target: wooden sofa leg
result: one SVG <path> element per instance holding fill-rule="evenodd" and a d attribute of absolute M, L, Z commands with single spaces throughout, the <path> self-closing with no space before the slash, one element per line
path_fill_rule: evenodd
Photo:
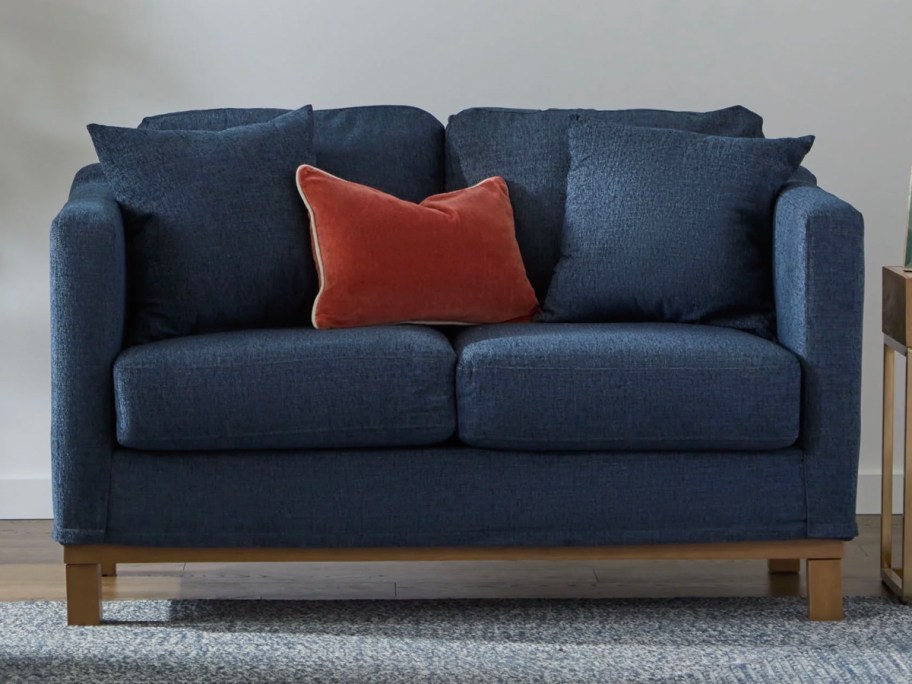
<path fill-rule="evenodd" d="M 116 563 L 101 563 L 101 575 L 104 577 L 113 577 L 117 575 L 117 568 Z"/>
<path fill-rule="evenodd" d="M 807 559 L 807 579 L 809 619 L 816 621 L 826 621 L 843 620 L 843 599 L 842 588 L 841 559 Z"/>
<path fill-rule="evenodd" d="M 66 564 L 67 624 L 86 626 L 100 624 L 102 615 L 101 594 L 101 579 L 100 564 Z"/>
<path fill-rule="evenodd" d="M 771 574 L 789 574 L 800 573 L 800 569 L 801 559 L 768 559 L 768 572 Z"/>

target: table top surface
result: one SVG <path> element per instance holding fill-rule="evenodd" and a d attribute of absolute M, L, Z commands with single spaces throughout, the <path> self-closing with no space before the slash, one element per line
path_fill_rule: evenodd
<path fill-rule="evenodd" d="M 912 270 L 907 271 L 901 266 L 884 266 L 884 269 L 891 271 L 906 278 L 912 278 Z"/>

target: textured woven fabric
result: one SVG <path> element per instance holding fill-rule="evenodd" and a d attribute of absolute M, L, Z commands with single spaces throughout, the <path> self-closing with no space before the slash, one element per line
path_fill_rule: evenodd
<path fill-rule="evenodd" d="M 347 181 L 304 164 L 297 170 L 297 185 L 310 217 L 310 228 L 320 286 L 311 315 L 314 327 L 322 329 L 409 322 L 493 323 L 518 319 L 531 320 L 540 308 L 527 278 L 515 238 L 513 215 L 506 185 L 502 178 L 491 178 L 467 189 L 430 196 L 418 204 L 399 199 L 368 186 Z"/>
<path fill-rule="evenodd" d="M 740 452 L 530 452 L 492 451 L 455 446 L 406 449 L 202 452 L 157 452 L 121 450 L 115 452 L 106 542 L 168 546 L 296 546 L 307 547 L 565 545 L 675 543 L 804 538 L 806 523 L 801 451 L 793 449 L 747 454 Z M 833 536 L 851 536 L 848 531 L 831 530 Z"/>
<path fill-rule="evenodd" d="M 370 186 L 408 201 L 419 202 L 429 196 L 443 191 L 444 127 L 434 116 L 416 107 L 381 105 L 322 110 L 314 110 L 314 147 L 317 167 L 339 177 Z M 179 129 L 216 130 L 268 121 L 288 111 L 281 109 L 244 109 L 231 108 L 179 112 L 144 118 L 139 127 L 163 130 Z"/>
<path fill-rule="evenodd" d="M 762 118 L 742 107 L 731 107 L 719 111 L 699 113 L 642 109 L 605 111 L 551 109 L 543 111 L 493 108 L 472 108 L 451 116 L 446 131 L 446 190 L 452 190 L 472 185 L 485 178 L 497 175 L 507 179 L 516 218 L 517 237 L 529 277 L 541 302 L 544 298 L 555 266 L 559 258 L 569 159 L 567 132 L 571 121 L 581 113 L 599 120 L 618 124 L 667 128 L 722 135 L 762 137 Z"/>
<path fill-rule="evenodd" d="M 825 537 L 835 530 L 855 529 L 855 501 L 859 452 L 862 321 L 864 278 L 863 216 L 850 205 L 813 185 L 796 183 L 783 192 L 776 203 L 774 231 L 775 296 L 779 342 L 801 359 L 803 379 L 803 395 L 800 443 L 805 452 L 805 474 L 808 496 L 808 537 Z"/>
<path fill-rule="evenodd" d="M 776 326 L 772 287 L 772 209 L 777 192 L 789 180 L 812 145 L 813 137 L 775 140 L 709 136 L 667 129 L 621 126 L 583 116 L 570 127 L 571 166 L 567 183 L 567 200 L 560 256 L 539 320 L 548 322 L 619 321 L 663 321 L 727 325 L 772 338 Z"/>
<path fill-rule="evenodd" d="M 558 450 L 691 450 L 710 449 L 765 450 L 791 446 L 798 436 L 801 374 L 796 356 L 776 344 L 742 332 L 715 327 L 671 324 L 527 324 L 480 326 L 466 330 L 455 341 L 458 358 L 456 376 L 460 440 L 474 446 L 503 449 Z"/>
<path fill-rule="evenodd" d="M 126 307 L 126 266 L 124 229 L 119 207 L 107 184 L 103 182 L 98 164 L 78 172 L 66 204 L 52 223 L 50 235 L 51 316 L 51 445 L 55 538 L 61 542 L 77 538 L 84 544 L 102 540 L 107 520 L 108 489 L 114 440 L 114 408 L 111 366 L 122 345 Z"/>
<path fill-rule="evenodd" d="M 315 294 L 316 279 L 307 232 L 307 217 L 295 191 L 294 172 L 299 164 L 314 162 L 312 109 L 306 107 L 268 122 L 219 132 L 141 130 L 91 125 L 89 129 L 105 174 L 126 215 L 130 310 L 127 343 L 140 343 L 176 336 L 237 328 L 304 324 Z"/>
<path fill-rule="evenodd" d="M 515 570 L 515 580 L 507 585 L 512 563 L 501 563 L 493 573 L 477 564 L 465 564 L 441 586 L 457 585 L 459 593 L 567 598 L 411 600 L 402 597 L 441 589 L 411 585 L 412 575 L 403 570 L 398 600 L 322 600 L 329 590 L 352 594 L 356 589 L 311 571 L 316 581 L 281 582 L 282 593 L 318 600 L 249 600 L 107 601 L 102 627 L 67 627 L 64 602 L 0 602 L 0 674 L 6 682 L 53 684 L 193 683 L 246 684 L 402 684 L 487 684 L 512 682 L 562 684 L 907 684 L 912 680 L 912 626 L 908 607 L 889 597 L 847 597 L 845 622 L 824 624 L 808 621 L 806 599 L 795 596 L 726 598 L 596 599 L 619 594 L 616 585 L 601 585 L 594 573 L 611 564 L 587 564 L 593 574 L 570 585 L 555 583 L 550 569 Z M 393 576 L 367 574 L 368 570 L 351 568 L 351 583 L 367 595 L 388 597 L 394 591 Z M 629 589 L 636 592 L 654 591 L 649 582 L 630 576 Z M 742 565 L 743 573 L 764 572 L 756 562 Z M 528 581 L 529 572 L 542 578 L 534 585 Z M 265 586 L 259 576 L 249 586 Z M 739 591 L 726 585 L 716 591 Z"/>
<path fill-rule="evenodd" d="M 309 328 L 246 331 L 193 336 L 132 347 L 118 357 L 113 372 L 116 402 L 118 442 L 124 446 L 156 450 L 368 447 L 430 444 L 448 439 L 455 431 L 455 407 L 453 381 L 455 355 L 447 339 L 435 330 L 413 326 L 320 331 Z"/>

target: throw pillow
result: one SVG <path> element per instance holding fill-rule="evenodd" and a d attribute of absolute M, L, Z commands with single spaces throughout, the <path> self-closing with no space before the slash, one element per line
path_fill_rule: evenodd
<path fill-rule="evenodd" d="M 418 204 L 399 199 L 370 187 L 344 180 L 307 164 L 297 170 L 297 186 L 309 213 L 311 237 L 320 285 L 311 317 L 315 328 L 335 328 L 394 323 L 489 323 L 530 318 L 539 307 L 526 275 L 516 241 L 512 210 L 506 184 L 501 178 L 490 178 L 462 191 L 433 195 Z"/>
<path fill-rule="evenodd" d="M 793 174 L 812 145 L 813 137 L 774 139 L 719 137 L 665 129 L 623 126 L 582 118 L 570 127 L 569 140 L 571 158 L 560 256 L 539 321 L 662 321 L 727 325 L 772 338 L 774 327 L 772 280 L 772 210 L 777 193 Z"/>
<path fill-rule="evenodd" d="M 295 191 L 294 171 L 301 162 L 313 162 L 313 115 L 310 105 L 267 122 L 220 131 L 162 131 L 92 125 L 88 127 L 106 177 L 125 213 L 129 311 L 126 344 L 142 343 L 170 337 L 228 329 L 300 324 L 306 317 L 317 287 L 306 227 L 308 220 Z"/>

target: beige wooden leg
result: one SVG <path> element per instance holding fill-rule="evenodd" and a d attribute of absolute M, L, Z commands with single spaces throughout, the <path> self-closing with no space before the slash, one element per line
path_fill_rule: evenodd
<path fill-rule="evenodd" d="M 792 574 L 800 572 L 801 559 L 768 559 L 768 572 L 771 574 Z"/>
<path fill-rule="evenodd" d="M 66 564 L 67 611 L 68 625 L 97 625 L 101 623 L 102 608 L 101 603 L 101 579 L 100 566 L 96 564 Z"/>
<path fill-rule="evenodd" d="M 116 563 L 101 563 L 101 575 L 104 577 L 113 577 L 117 575 L 117 568 Z"/>
<path fill-rule="evenodd" d="M 807 559 L 807 578 L 809 619 L 816 621 L 826 621 L 843 620 L 843 599 L 842 588 L 841 559 Z"/>

